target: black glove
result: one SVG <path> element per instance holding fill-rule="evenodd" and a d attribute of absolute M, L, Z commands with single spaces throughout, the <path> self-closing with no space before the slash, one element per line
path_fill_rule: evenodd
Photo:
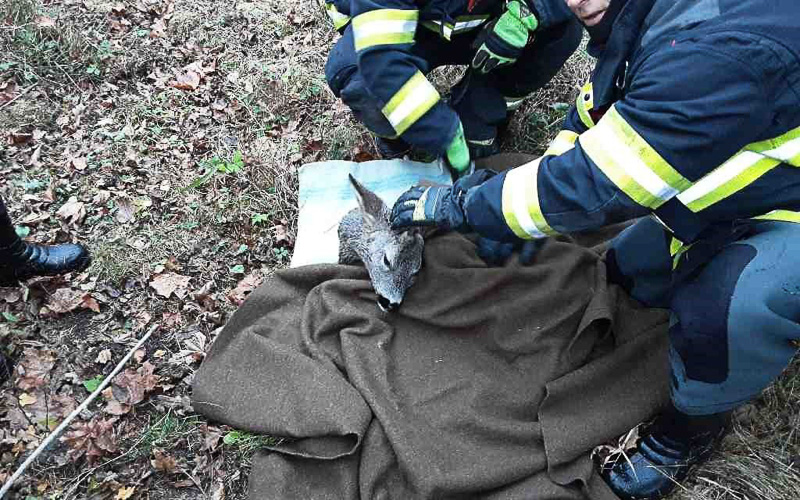
<path fill-rule="evenodd" d="M 489 170 L 479 170 L 474 173 L 461 178 L 451 186 L 443 187 L 413 187 L 401 195 L 392 207 L 391 222 L 393 228 L 401 228 L 411 226 L 437 226 L 445 230 L 469 231 L 463 205 L 464 199 L 468 190 L 481 184 L 497 173 Z"/>
<path fill-rule="evenodd" d="M 530 265 L 544 241 L 544 239 L 506 243 L 488 239 L 484 237 L 480 237 L 477 242 L 477 254 L 491 267 L 499 267 L 503 266 L 510 256 L 515 252 L 519 252 L 519 260 L 522 265 Z"/>

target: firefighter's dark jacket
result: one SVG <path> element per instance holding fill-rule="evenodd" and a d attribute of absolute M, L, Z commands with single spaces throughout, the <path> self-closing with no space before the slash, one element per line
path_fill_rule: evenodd
<path fill-rule="evenodd" d="M 432 152 L 443 152 L 456 134 L 458 127 L 458 116 L 441 98 L 437 91 L 425 77 L 426 61 L 410 52 L 418 30 L 434 30 L 445 40 L 478 29 L 504 11 L 504 0 L 325 0 L 325 7 L 338 30 L 344 28 L 348 23 L 352 24 L 359 71 L 368 89 L 383 105 L 382 111 L 392 125 L 397 136 L 401 136 L 408 142 Z M 569 20 L 571 15 L 563 0 L 523 0 L 529 5 L 538 21 L 540 29 Z"/>
<path fill-rule="evenodd" d="M 683 243 L 692 242 L 717 227 L 752 217 L 800 222 L 800 4 L 795 0 L 634 0 L 621 13 L 589 83 L 583 89 L 567 117 L 563 129 L 541 159 L 495 177 L 469 193 L 464 204 L 468 222 L 477 232 L 497 240 L 540 238 L 550 234 L 575 232 L 652 214 Z"/>

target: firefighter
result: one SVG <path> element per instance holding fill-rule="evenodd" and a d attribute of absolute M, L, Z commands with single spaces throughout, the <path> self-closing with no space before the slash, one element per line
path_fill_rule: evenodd
<path fill-rule="evenodd" d="M 691 467 L 706 460 L 726 427 L 731 410 L 756 397 L 781 373 L 793 357 L 800 334 L 800 32 L 797 28 L 800 5 L 796 0 L 564 0 L 591 33 L 590 51 L 598 56 L 597 66 L 544 157 L 498 175 L 483 170 L 462 178 L 451 187 L 414 188 L 401 195 L 392 212 L 394 226 L 431 225 L 478 233 L 495 241 L 518 242 L 596 228 L 621 221 L 640 219 L 614 240 L 605 257 L 611 282 L 619 284 L 645 305 L 670 308 L 670 403 L 639 438 L 635 452 L 602 473 L 611 489 L 623 499 L 658 499 L 666 495 Z"/>
<path fill-rule="evenodd" d="M 380 154 L 386 158 L 403 157 L 412 146 L 442 158 L 455 174 L 467 173 L 471 159 L 498 153 L 498 129 L 504 128 L 512 111 L 521 105 L 524 98 L 550 81 L 581 42 L 582 28 L 561 0 L 448 0 L 331 0 L 325 7 L 342 36 L 330 53 L 325 72 L 329 87 L 377 137 Z M 471 66 L 454 88 L 448 105 L 425 76 L 434 68 L 449 64 Z"/>
<path fill-rule="evenodd" d="M 52 275 L 85 269 L 90 264 L 90 256 L 86 248 L 78 244 L 43 245 L 31 244 L 22 240 L 17 234 L 2 197 L 0 197 L 0 286 L 11 286 L 35 276 Z M 0 350 L 0 384 L 11 375 L 11 364 Z"/>

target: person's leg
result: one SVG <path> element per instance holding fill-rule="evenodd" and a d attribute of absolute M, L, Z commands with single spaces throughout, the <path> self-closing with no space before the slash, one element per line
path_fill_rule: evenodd
<path fill-rule="evenodd" d="M 675 287 L 670 306 L 673 313 L 670 330 L 671 397 L 672 405 L 642 437 L 629 461 L 621 461 L 605 474 L 612 489 L 622 498 L 661 498 L 687 475 L 689 468 L 707 459 L 717 439 L 722 433 L 731 410 L 756 396 L 784 370 L 797 350 L 795 343 L 800 336 L 800 225 L 783 222 L 758 222 L 747 236 L 725 247 L 691 278 Z M 691 258 L 691 248 L 685 256 Z"/>
<path fill-rule="evenodd" d="M 511 110 L 519 106 L 524 98 L 549 83 L 579 46 L 583 35 L 583 27 L 576 19 L 545 30 L 536 31 L 534 40 L 526 46 L 521 56 L 513 66 L 502 68 L 496 71 L 497 80 L 496 85 L 506 99 Z"/>
<path fill-rule="evenodd" d="M 797 351 L 795 342 L 800 340 L 800 224 L 764 221 L 754 224 L 752 234 L 727 247 L 693 280 L 680 287 L 671 303 L 679 322 L 671 328 L 672 398 L 677 408 L 689 415 L 704 415 L 728 411 L 759 395 L 786 367 Z"/>
<path fill-rule="evenodd" d="M 453 89 L 452 105 L 459 115 L 465 130 L 465 135 L 474 157 L 480 158 L 498 152 L 500 137 L 512 114 L 521 104 L 525 97 L 546 85 L 556 74 L 579 45 L 582 37 L 582 26 L 576 20 L 544 30 L 536 32 L 534 40 L 525 49 L 521 57 L 513 65 L 491 71 L 488 75 L 480 75 L 469 70 L 464 78 Z M 474 50 L 469 52 L 471 58 Z"/>
<path fill-rule="evenodd" d="M 382 105 L 368 90 L 363 79 L 358 70 L 352 25 L 348 25 L 343 32 L 342 36 L 330 52 L 325 69 L 326 80 L 333 93 L 343 101 L 352 111 L 356 119 L 362 123 L 373 133 L 378 137 L 378 145 L 381 156 L 388 159 L 401 157 L 408 153 L 410 146 L 401 139 L 395 137 L 395 131 L 390 123 L 381 111 Z"/>
<path fill-rule="evenodd" d="M 38 275 L 52 275 L 85 269 L 90 264 L 90 255 L 84 246 L 72 244 L 46 245 L 27 244 L 18 236 L 3 201 L 0 196 L 0 286 L 9 285 Z"/>
<path fill-rule="evenodd" d="M 638 221 L 614 238 L 605 256 L 609 282 L 620 285 L 630 296 L 649 307 L 668 307 L 668 299 L 672 284 L 672 260 L 670 256 L 670 245 L 671 237 L 658 222 L 648 217 Z"/>
<path fill-rule="evenodd" d="M 395 130 L 382 112 L 382 104 L 369 91 L 358 69 L 357 55 L 355 50 L 352 24 L 348 25 L 343 32 L 342 37 L 334 46 L 326 63 L 325 74 L 329 86 L 335 95 L 340 98 L 352 111 L 356 119 L 362 123 L 374 134 L 378 137 L 377 141 L 381 156 L 385 158 L 397 158 L 409 153 L 410 147 L 402 138 L 396 137 Z M 451 45 L 423 27 L 419 26 L 411 52 L 422 73 L 427 75 L 433 68 L 446 64 L 458 64 L 461 44 L 457 43 Z"/>

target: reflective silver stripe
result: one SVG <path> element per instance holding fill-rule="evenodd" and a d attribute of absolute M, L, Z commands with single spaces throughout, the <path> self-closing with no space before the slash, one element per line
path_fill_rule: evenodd
<path fill-rule="evenodd" d="M 485 23 L 489 19 L 489 15 L 476 17 L 466 16 L 457 18 L 455 24 L 448 23 L 444 23 L 440 20 L 428 20 L 423 22 L 424 26 L 431 30 L 441 34 L 445 39 L 450 40 L 453 34 L 458 34 L 466 32 L 478 27 Z"/>
<path fill-rule="evenodd" d="M 503 183 L 502 199 L 504 217 L 507 224 L 517 236 L 527 239 L 539 239 L 555 233 L 544 218 L 540 207 L 537 187 L 539 166 L 541 157 L 524 165 L 508 171 Z"/>
<path fill-rule="evenodd" d="M 746 151 L 739 153 L 705 176 L 698 181 L 692 186 L 677 196 L 679 201 L 688 206 L 722 186 L 733 180 L 757 162 L 763 159 L 763 156 L 757 153 Z"/>
<path fill-rule="evenodd" d="M 518 109 L 522 104 L 527 97 L 504 97 L 505 103 L 506 101 L 506 106 L 507 110 L 512 111 Z"/>

